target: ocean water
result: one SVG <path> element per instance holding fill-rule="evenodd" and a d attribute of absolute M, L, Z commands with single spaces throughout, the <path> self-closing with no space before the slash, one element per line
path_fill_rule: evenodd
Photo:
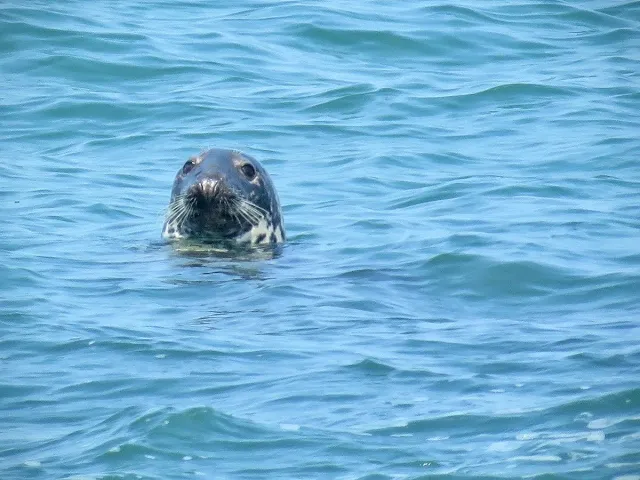
<path fill-rule="evenodd" d="M 8 2 L 0 4 L 0 303 L 0 479 L 512 479 L 510 478 L 640 480 L 640 2 L 611 0 L 499 2 L 286 1 Z M 240 149 L 257 157 L 270 172 L 281 198 L 289 241 L 276 259 L 251 259 L 181 251 L 161 241 L 160 230 L 174 174 L 189 156 L 214 146 Z"/>

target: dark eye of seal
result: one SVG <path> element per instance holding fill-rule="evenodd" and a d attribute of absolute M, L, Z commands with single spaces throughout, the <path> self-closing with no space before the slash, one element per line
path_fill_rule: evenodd
<path fill-rule="evenodd" d="M 246 163 L 241 166 L 241 169 L 246 178 L 251 181 L 256 175 L 256 171 L 254 167 L 250 163 Z"/>
<path fill-rule="evenodd" d="M 192 170 L 195 165 L 193 161 L 192 160 L 188 160 L 184 165 L 182 171 L 182 173 L 186 175 L 187 174 Z"/>

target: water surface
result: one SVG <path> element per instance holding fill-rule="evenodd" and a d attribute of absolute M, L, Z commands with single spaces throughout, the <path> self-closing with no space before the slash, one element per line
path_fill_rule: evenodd
<path fill-rule="evenodd" d="M 0 478 L 5 479 L 416 479 L 640 479 L 640 137 L 640 3 L 607 1 L 459 2 L 217 2 L 6 2 L 0 10 L 0 153 L 0 250 Z M 242 149 L 260 160 L 270 172 L 280 194 L 290 241 L 276 259 L 245 259 L 179 251 L 161 242 L 160 229 L 174 174 L 189 156 L 213 146 Z"/>

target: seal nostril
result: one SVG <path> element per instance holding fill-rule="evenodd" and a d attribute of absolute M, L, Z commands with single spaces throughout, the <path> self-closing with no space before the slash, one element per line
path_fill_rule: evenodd
<path fill-rule="evenodd" d="M 208 198 L 212 198 L 216 196 L 220 191 L 220 181 L 216 179 L 204 178 L 198 185 L 198 193 Z"/>

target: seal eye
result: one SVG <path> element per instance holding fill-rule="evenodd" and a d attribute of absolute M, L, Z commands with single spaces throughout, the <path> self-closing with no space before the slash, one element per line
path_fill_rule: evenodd
<path fill-rule="evenodd" d="M 256 171 L 254 167 L 250 163 L 246 163 L 241 166 L 241 169 L 246 178 L 251 181 L 256 175 Z"/>
<path fill-rule="evenodd" d="M 192 170 L 195 165 L 195 163 L 190 158 L 184 165 L 182 169 L 182 173 L 186 175 L 187 174 Z"/>

